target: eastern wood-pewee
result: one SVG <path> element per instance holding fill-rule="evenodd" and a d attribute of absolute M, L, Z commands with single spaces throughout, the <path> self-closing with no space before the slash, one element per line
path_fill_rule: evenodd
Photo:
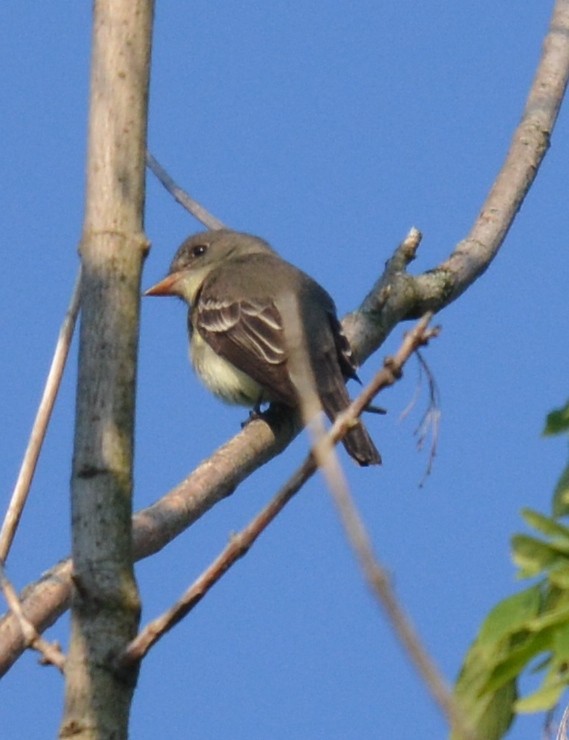
<path fill-rule="evenodd" d="M 306 354 L 318 397 L 327 416 L 332 419 L 350 403 L 344 380 L 357 377 L 351 349 L 338 320 L 333 300 L 323 288 L 306 274 L 284 260 L 263 240 L 254 236 L 225 229 L 194 234 L 183 243 L 174 257 L 167 277 L 146 291 L 145 295 L 173 295 L 181 297 L 189 304 L 188 322 L 191 361 L 199 377 L 212 392 L 226 402 L 257 408 L 264 402 L 277 402 L 293 408 L 299 407 L 299 388 L 291 369 L 293 353 L 297 349 Z M 382 459 L 364 426 L 359 420 L 342 441 L 348 452 L 360 465 L 379 464 Z M 291 329 L 292 320 L 288 319 L 291 305 L 295 307 L 296 328 L 300 327 L 301 337 Z"/>

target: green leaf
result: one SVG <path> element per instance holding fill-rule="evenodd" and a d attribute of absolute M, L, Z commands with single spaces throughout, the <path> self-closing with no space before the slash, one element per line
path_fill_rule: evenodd
<path fill-rule="evenodd" d="M 490 611 L 481 628 L 476 643 L 481 648 L 494 644 L 526 628 L 527 623 L 539 615 L 540 608 L 542 601 L 542 584 L 536 584 L 501 601 Z"/>
<path fill-rule="evenodd" d="M 482 692 L 494 692 L 510 681 L 516 678 L 539 653 L 550 650 L 554 641 L 555 628 L 549 628 L 539 632 L 526 635 L 493 670 L 486 683 L 482 688 Z"/>
<path fill-rule="evenodd" d="M 562 473 L 554 491 L 553 501 L 553 505 L 552 507 L 554 516 L 559 517 L 569 515 L 569 464 Z"/>
<path fill-rule="evenodd" d="M 564 559 L 555 548 L 549 544 L 528 535 L 520 534 L 522 535 L 514 535 L 511 540 L 512 552 L 512 557 L 515 563 L 521 570 L 520 576 L 526 578 L 535 576 L 552 567 L 557 562 Z"/>
<path fill-rule="evenodd" d="M 567 620 L 560 629 L 557 630 L 555 636 L 553 650 L 556 662 L 559 662 L 560 669 L 566 666 L 569 656 L 569 620 Z"/>
<path fill-rule="evenodd" d="M 563 625 L 569 621 L 569 607 L 564 607 L 551 610 L 549 610 L 532 620 L 528 621 L 527 625 L 527 629 L 536 633 L 549 629 L 551 627 L 558 627 L 558 625 Z"/>
<path fill-rule="evenodd" d="M 569 431 L 569 400 L 564 407 L 554 410 L 547 415 L 545 428 L 543 434 L 546 435 L 554 435 Z"/>
<path fill-rule="evenodd" d="M 558 681 L 555 685 L 543 686 L 528 696 L 516 701 L 514 705 L 515 711 L 519 713 L 528 713 L 542 711 L 547 711 L 555 707 L 561 695 L 567 686 L 564 682 Z"/>
<path fill-rule="evenodd" d="M 552 568 L 549 574 L 549 580 L 552 585 L 569 592 L 569 563 L 563 566 L 557 565 Z"/>
<path fill-rule="evenodd" d="M 540 687 L 534 692 L 518 701 L 515 706 L 515 711 L 525 713 L 551 710 L 557 703 L 560 696 L 569 684 L 569 676 L 567 672 L 569 652 L 569 624 L 566 619 L 563 624 L 555 629 L 553 637 L 551 654 L 546 663 L 547 673 Z"/>
<path fill-rule="evenodd" d="M 457 695 L 466 697 L 473 705 L 482 700 L 486 702 L 487 698 L 481 697 L 481 693 L 496 669 L 511 655 L 511 644 L 522 635 L 528 634 L 526 625 L 539 616 L 542 597 L 540 583 L 509 597 L 495 606 L 484 621 L 477 637 L 469 649 L 456 684 Z"/>
<path fill-rule="evenodd" d="M 513 708 L 517 696 L 515 682 L 512 681 L 492 695 L 488 694 L 473 701 L 473 694 L 459 696 L 457 691 L 457 697 L 466 720 L 475 732 L 475 736 L 485 740 L 500 740 L 506 733 L 513 719 Z M 450 736 L 451 740 L 462 740 L 463 736 L 453 732 Z"/>
<path fill-rule="evenodd" d="M 541 580 L 529 588 L 502 601 L 494 607 L 482 625 L 478 635 L 467 654 L 455 686 L 455 693 L 467 720 L 483 740 L 499 740 L 506 733 L 515 712 L 546 711 L 555 706 L 564 690 L 569 686 L 569 527 L 559 521 L 560 516 L 569 516 L 569 464 L 558 481 L 553 498 L 553 516 L 547 516 L 529 508 L 522 511 L 523 520 L 540 536 L 519 534 L 512 537 L 512 556 L 523 577 L 541 576 Z M 569 433 L 569 401 L 565 406 L 550 413 L 547 418 L 544 435 Z M 516 693 L 519 678 L 528 668 L 545 676 L 540 687 L 529 695 L 518 700 Z"/>
<path fill-rule="evenodd" d="M 542 583 L 542 600 L 541 613 L 546 613 L 563 609 L 569 606 L 569 591 L 567 590 L 558 588 L 550 583 L 549 587 L 544 580 Z"/>
<path fill-rule="evenodd" d="M 558 537 L 563 540 L 566 540 L 569 548 L 569 527 L 564 526 L 554 518 L 546 516 L 530 508 L 525 508 L 521 510 L 521 515 L 528 525 L 545 535 L 553 538 Z"/>

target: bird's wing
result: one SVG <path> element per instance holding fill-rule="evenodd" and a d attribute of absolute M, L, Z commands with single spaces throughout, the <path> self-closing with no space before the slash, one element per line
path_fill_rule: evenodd
<path fill-rule="evenodd" d="M 361 382 L 357 374 L 357 368 L 350 343 L 347 337 L 344 333 L 342 326 L 334 311 L 328 311 L 328 318 L 330 326 L 334 339 L 338 362 L 343 376 L 346 380 L 349 378 Z"/>
<path fill-rule="evenodd" d="M 289 377 L 286 365 L 287 355 L 285 344 L 282 318 L 275 304 L 269 300 L 265 301 L 244 299 L 240 300 L 207 296 L 201 296 L 195 305 L 194 323 L 196 329 L 217 354 L 227 360 L 266 389 L 270 398 L 294 407 L 297 403 L 297 398 Z"/>

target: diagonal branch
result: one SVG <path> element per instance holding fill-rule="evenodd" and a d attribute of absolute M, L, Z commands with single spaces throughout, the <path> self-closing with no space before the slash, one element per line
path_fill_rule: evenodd
<path fill-rule="evenodd" d="M 543 47 L 542 55 L 530 90 L 521 121 L 513 135 L 508 154 L 470 232 L 443 263 L 417 277 L 410 276 L 404 269 L 393 269 L 390 278 L 382 277 L 370 293 L 359 310 L 345 319 L 345 329 L 358 349 L 360 358 L 366 358 L 381 345 L 394 326 L 402 319 L 417 318 L 429 310 L 438 311 L 456 299 L 485 272 L 500 249 L 517 213 L 535 178 L 547 151 L 569 79 L 569 3 L 565 0 L 557 0 Z"/>
<path fill-rule="evenodd" d="M 57 644 L 49 643 L 40 636 L 37 631 L 24 614 L 22 608 L 20 601 L 12 584 L 7 577 L 5 571 L 4 567 L 0 562 L 0 587 L 4 594 L 5 599 L 14 617 L 18 622 L 21 633 L 28 646 L 38 651 L 42 656 L 42 663 L 54 665 L 63 673 L 65 662 L 65 657 Z"/>
<path fill-rule="evenodd" d="M 314 457 L 311 453 L 266 507 L 239 533 L 232 536 L 229 544 L 174 605 L 162 615 L 148 624 L 126 648 L 120 659 L 120 666 L 127 666 L 142 659 L 154 644 L 191 611 L 201 600 L 211 588 L 250 548 L 261 534 L 318 468 Z M 326 436 L 334 444 L 341 440 L 349 430 L 355 418 L 359 417 L 366 407 L 381 390 L 394 384 L 401 376 L 404 365 L 416 349 L 438 334 L 438 329 L 429 329 L 427 325 L 432 315 L 428 314 L 419 321 L 413 330 L 406 335 L 397 353 L 391 358 L 386 359 L 383 366 L 369 384 L 338 418 Z"/>
<path fill-rule="evenodd" d="M 28 444 L 4 521 L 0 533 L 0 563 L 5 563 L 15 535 L 28 495 L 60 385 L 69 351 L 80 305 L 81 275 L 79 271 L 68 309 L 60 330 L 53 357 Z"/>
<path fill-rule="evenodd" d="M 153 155 L 147 150 L 146 157 L 146 163 L 148 167 L 165 188 L 174 198 L 183 207 L 198 220 L 202 222 L 207 228 L 212 230 L 224 228 L 224 224 L 174 182 L 174 181 Z"/>
<path fill-rule="evenodd" d="M 347 537 L 355 553 L 366 580 L 373 594 L 386 614 L 395 634 L 404 648 L 434 699 L 442 710 L 450 725 L 465 740 L 476 740 L 476 736 L 468 725 L 460 707 L 433 660 L 426 650 L 397 598 L 391 585 L 388 573 L 378 560 L 374 553 L 370 538 L 343 476 L 336 476 L 329 481 L 329 489 L 336 506 Z"/>

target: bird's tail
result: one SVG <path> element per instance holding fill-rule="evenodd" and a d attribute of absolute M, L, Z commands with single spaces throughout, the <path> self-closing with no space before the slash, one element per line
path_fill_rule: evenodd
<path fill-rule="evenodd" d="M 367 430 L 361 421 L 358 420 L 354 426 L 343 439 L 343 443 L 348 453 L 356 462 L 362 466 L 381 464 L 381 456 L 370 436 Z"/>
<path fill-rule="evenodd" d="M 349 455 L 361 466 L 376 465 L 381 464 L 381 456 L 362 421 L 357 419 L 342 441 Z M 330 384 L 326 391 L 319 394 L 325 412 L 332 422 L 337 415 L 349 405 L 350 401 L 346 386 L 340 376 L 337 381 Z"/>

